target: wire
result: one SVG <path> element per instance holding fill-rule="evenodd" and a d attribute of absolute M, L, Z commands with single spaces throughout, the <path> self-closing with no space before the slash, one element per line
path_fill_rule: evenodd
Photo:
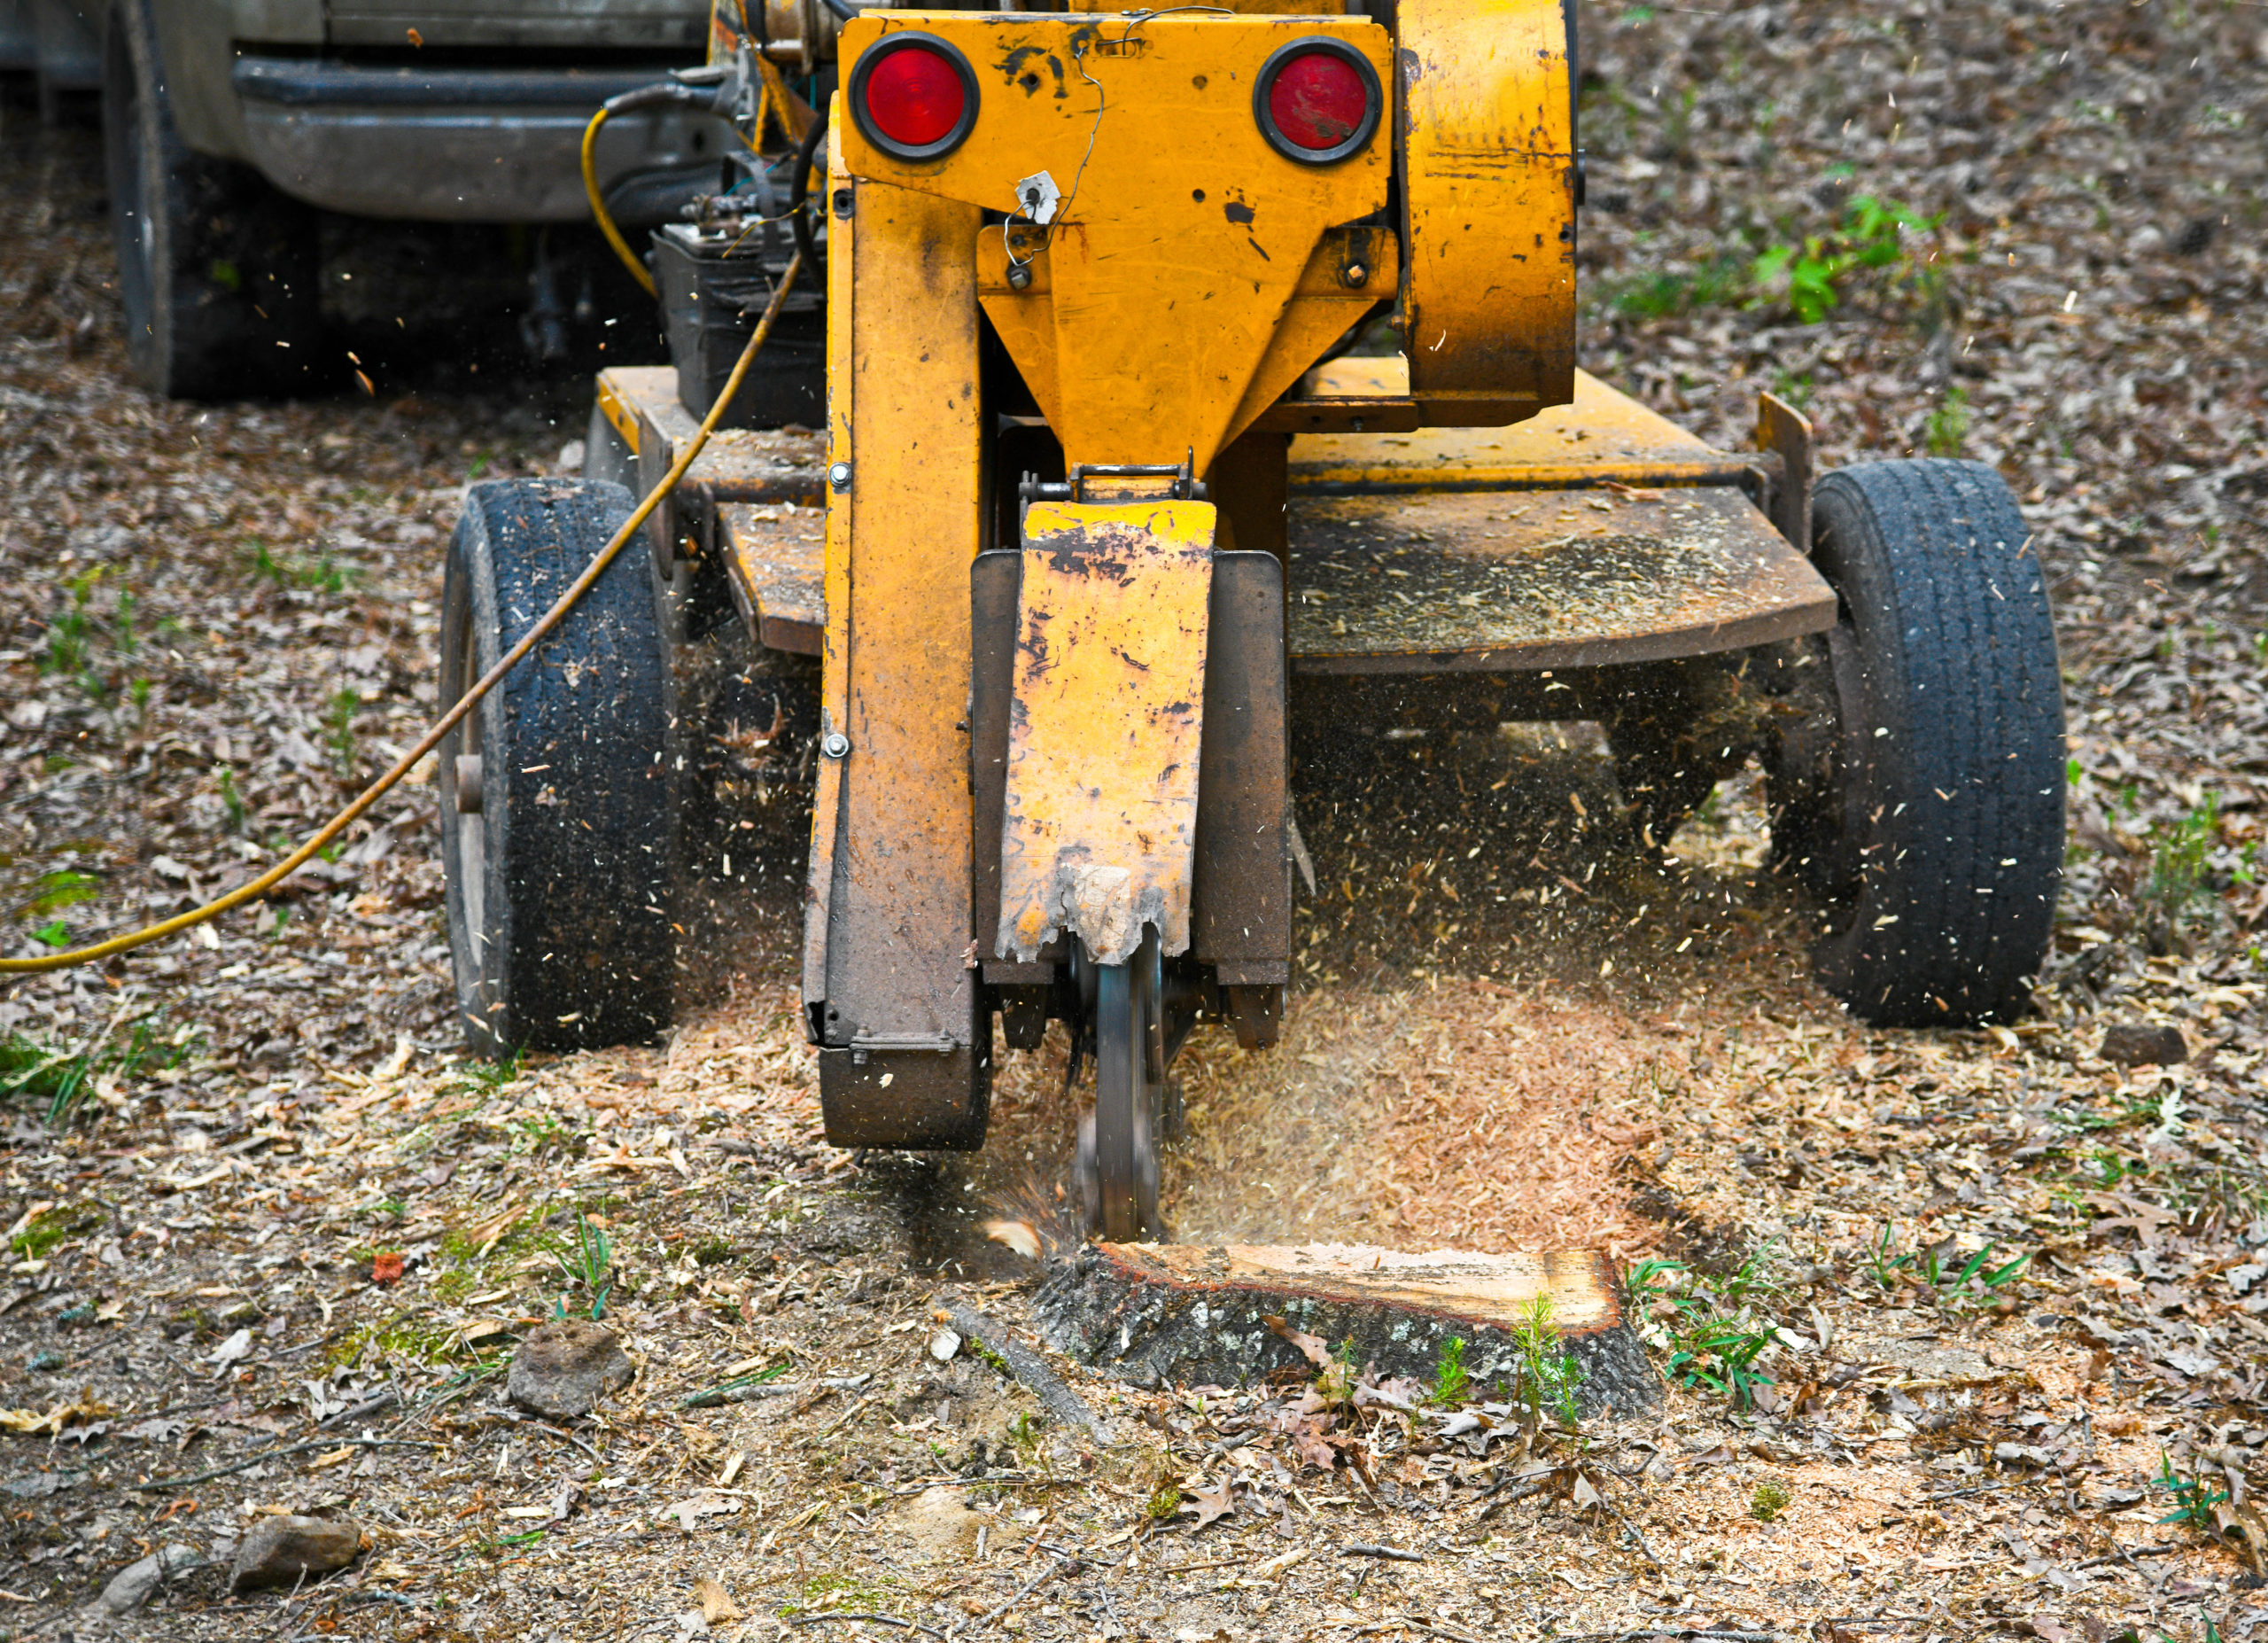
<path fill-rule="evenodd" d="M 586 127 L 580 151 L 581 173 L 588 203 L 602 233 L 628 270 L 649 296 L 659 296 L 652 275 L 629 246 L 605 206 L 596 174 L 595 144 L 600 131 L 613 115 L 648 107 L 671 105 L 696 107 L 717 112 L 719 90 L 673 82 L 666 82 L 622 93 L 604 102 Z"/>
<path fill-rule="evenodd" d="M 604 237 L 627 269 L 649 296 L 657 296 L 657 291 L 652 274 L 633 253 L 607 209 L 598 184 L 595 167 L 594 147 L 599 132 L 614 112 L 609 105 L 602 105 L 586 126 L 581 146 L 581 171 L 588 201 L 594 218 Z"/>
<path fill-rule="evenodd" d="M 1097 139 L 1107 105 L 1107 91 L 1087 69 L 1084 59 L 1091 42 L 1081 38 L 1071 48 L 1075 66 L 1083 78 L 1098 90 L 1098 104 L 1084 152 L 1069 191 L 1044 225 L 1032 217 L 1029 219 L 1043 230 L 1040 244 L 1031 255 L 1020 258 L 1010 234 L 1018 215 L 1028 215 L 1020 202 L 1002 223 L 1004 251 L 1012 268 L 1026 267 L 1051 245 L 1055 226 L 1064 222 L 1075 202 Z M 1128 35 L 1146 17 L 1144 13 L 1129 25 Z"/>
<path fill-rule="evenodd" d="M 253 880 L 203 906 L 154 924 L 74 950 L 29 959 L 0 959 L 0 975 L 43 973 L 90 963 L 174 935 L 263 895 L 315 856 L 395 786 L 468 715 L 473 706 L 554 630 L 599 579 L 692 465 L 736 395 L 751 364 L 765 344 L 804 263 L 800 251 L 791 261 L 718 397 L 682 453 L 580 574 L 526 634 L 452 705 L 414 747 L 291 855 Z"/>

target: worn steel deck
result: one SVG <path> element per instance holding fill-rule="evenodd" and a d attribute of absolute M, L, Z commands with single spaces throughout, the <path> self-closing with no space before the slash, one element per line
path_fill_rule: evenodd
<path fill-rule="evenodd" d="M 1740 483 L 1764 457 L 1721 451 L 1580 371 L 1574 402 L 1511 427 L 1295 436 L 1290 447 L 1289 649 L 1294 672 L 1309 674 L 1519 671 L 1652 661 L 1755 645 L 1831 627 L 1837 608 L 1831 589 L 1751 502 Z M 789 431 L 719 433 L 687 479 L 751 633 L 772 649 L 816 655 L 825 628 L 823 456 L 818 434 Z M 670 370 L 641 367 L 602 375 L 602 408 L 638 446 L 640 471 L 656 478 L 695 424 L 678 403 Z M 1335 361 L 1311 378 L 1310 393 L 1393 393 L 1399 359 Z"/>
<path fill-rule="evenodd" d="M 1295 673 L 1425 673 L 1571 667 L 1662 660 L 1759 644 L 1833 626 L 1836 595 L 1736 488 L 1691 486 L 1649 492 L 1572 490 L 1293 498 L 1290 507 L 1290 650 Z"/>

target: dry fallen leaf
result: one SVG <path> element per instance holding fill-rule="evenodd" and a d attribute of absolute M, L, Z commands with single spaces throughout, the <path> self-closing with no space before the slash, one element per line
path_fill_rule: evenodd
<path fill-rule="evenodd" d="M 1196 1527 L 1200 1530 L 1213 1522 L 1235 1511 L 1231 1480 L 1223 1479 L 1213 1491 L 1197 1491 L 1194 1497 L 1197 1517 Z"/>
<path fill-rule="evenodd" d="M 743 1615 L 724 1586 L 715 1579 L 704 1577 L 696 1581 L 693 1591 L 703 1620 L 709 1626 L 744 1618 Z"/>
<path fill-rule="evenodd" d="M 1270 1330 L 1301 1351 L 1316 1367 L 1327 1369 L 1332 1365 L 1328 1344 L 1319 1337 L 1299 1331 L 1280 1315 L 1267 1315 L 1262 1320 Z"/>

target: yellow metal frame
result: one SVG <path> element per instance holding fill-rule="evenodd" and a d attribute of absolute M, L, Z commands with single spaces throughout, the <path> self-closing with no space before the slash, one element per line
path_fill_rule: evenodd
<path fill-rule="evenodd" d="M 1393 162 L 1388 121 L 1360 152 L 1327 166 L 1296 163 L 1271 147 L 1253 115 L 1253 81 L 1270 54 L 1292 40 L 1330 37 L 1359 50 L 1386 87 L 1393 74 L 1387 31 L 1364 19 L 890 12 L 866 14 L 843 29 L 843 73 L 849 84 L 860 55 L 893 34 L 914 29 L 960 48 L 979 77 L 979 112 L 966 142 L 942 160 L 901 162 L 867 143 L 852 121 L 835 128 L 850 175 L 1003 212 L 1017 208 L 1017 182 L 1045 171 L 1063 196 L 1058 222 L 976 232 L 981 300 L 1073 463 L 1194 464 L 1199 472 L 1353 320 L 1391 291 L 1395 259 L 1379 248 L 1385 234 L 1325 235 L 1384 208 Z M 1032 283 L 1019 291 L 1007 281 L 1011 261 L 1028 265 Z"/>

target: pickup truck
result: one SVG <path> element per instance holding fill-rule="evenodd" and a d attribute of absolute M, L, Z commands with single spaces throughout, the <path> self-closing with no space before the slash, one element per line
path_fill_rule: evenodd
<path fill-rule="evenodd" d="M 708 0 L 0 0 L 0 50 L 34 54 L 43 88 L 94 66 L 98 75 L 120 287 L 134 371 L 152 392 L 193 399 L 312 385 L 319 368 L 319 212 L 401 221 L 537 225 L 588 222 L 579 149 L 586 122 L 606 98 L 703 59 L 709 21 Z M 728 128 L 702 113 L 658 107 L 609 121 L 596 157 L 610 213 L 625 229 L 656 224 L 715 182 Z"/>

